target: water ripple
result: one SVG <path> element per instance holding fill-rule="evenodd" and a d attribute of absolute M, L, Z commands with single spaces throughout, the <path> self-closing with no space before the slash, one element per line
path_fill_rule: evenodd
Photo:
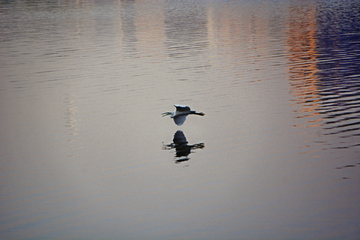
<path fill-rule="evenodd" d="M 359 33 L 360 25 L 358 20 L 360 19 L 359 13 L 350 10 L 353 8 L 346 8 L 347 15 L 340 19 L 336 17 L 342 11 L 331 13 L 327 10 L 334 8 L 333 3 L 319 5 L 316 11 L 316 19 L 308 18 L 298 22 L 291 22 L 291 24 L 302 26 L 299 30 L 289 32 L 290 37 L 288 41 L 289 50 L 289 79 L 292 92 L 295 96 L 294 102 L 296 118 L 304 121 L 293 126 L 309 128 L 316 128 L 318 133 L 313 135 L 319 136 L 319 131 L 323 135 L 332 136 L 335 140 L 331 148 L 336 149 L 345 149 L 359 146 L 360 126 L 360 56 Z M 313 14 L 313 10 L 309 9 L 307 15 Z M 351 20 L 351 28 L 349 28 L 349 20 Z"/>

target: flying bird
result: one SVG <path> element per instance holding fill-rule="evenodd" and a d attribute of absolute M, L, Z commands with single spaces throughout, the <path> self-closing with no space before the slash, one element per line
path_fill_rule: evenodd
<path fill-rule="evenodd" d="M 163 117 L 168 115 L 172 115 L 170 117 L 174 119 L 175 124 L 179 126 L 183 124 L 185 122 L 187 115 L 191 115 L 189 114 L 204 116 L 205 114 L 201 112 L 199 113 L 190 109 L 190 107 L 186 106 L 178 105 L 174 105 L 176 108 L 175 114 L 174 112 L 168 112 L 162 113 L 162 115 Z"/>

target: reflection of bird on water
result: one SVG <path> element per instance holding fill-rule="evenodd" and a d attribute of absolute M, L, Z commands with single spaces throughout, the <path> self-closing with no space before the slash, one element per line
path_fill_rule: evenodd
<path fill-rule="evenodd" d="M 191 152 L 192 149 L 196 149 L 200 148 L 200 149 L 204 148 L 204 143 L 200 143 L 191 145 L 186 144 L 188 143 L 184 134 L 182 131 L 179 130 L 174 134 L 173 143 L 165 145 L 163 148 L 165 150 L 169 150 L 174 148 L 176 149 L 176 153 L 175 157 L 178 158 L 175 163 L 178 163 L 189 160 L 188 156 Z"/>
<path fill-rule="evenodd" d="M 162 115 L 163 117 L 169 115 L 171 115 L 171 118 L 173 118 L 176 125 L 181 125 L 185 122 L 187 115 L 192 114 L 197 115 L 204 116 L 205 114 L 201 112 L 199 113 L 190 109 L 190 107 L 186 106 L 178 105 L 174 105 L 176 108 L 175 114 L 174 112 L 168 112 L 162 113 Z"/>

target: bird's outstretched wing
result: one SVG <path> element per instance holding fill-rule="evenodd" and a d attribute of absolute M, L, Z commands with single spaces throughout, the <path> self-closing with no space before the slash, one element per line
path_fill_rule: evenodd
<path fill-rule="evenodd" d="M 185 122 L 187 115 L 177 115 L 179 116 L 175 116 L 174 119 L 175 124 L 179 126 L 183 124 Z"/>
<path fill-rule="evenodd" d="M 176 107 L 176 111 L 181 113 L 182 112 L 189 112 L 190 111 L 190 107 L 181 105 L 173 105 Z"/>

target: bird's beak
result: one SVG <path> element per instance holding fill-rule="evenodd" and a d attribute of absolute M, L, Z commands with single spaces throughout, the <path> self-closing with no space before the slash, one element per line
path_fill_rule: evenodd
<path fill-rule="evenodd" d="M 169 112 L 166 112 L 161 114 L 162 116 L 163 117 L 169 115 Z"/>

